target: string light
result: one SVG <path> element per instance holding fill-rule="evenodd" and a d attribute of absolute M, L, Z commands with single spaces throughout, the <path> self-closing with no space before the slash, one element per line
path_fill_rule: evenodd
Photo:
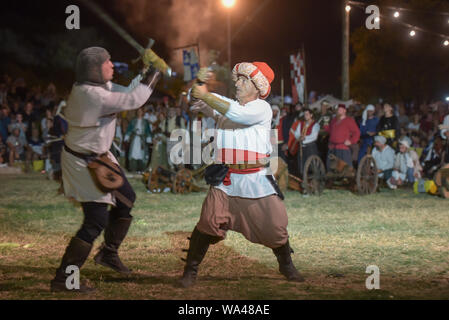
<path fill-rule="evenodd" d="M 398 19 L 400 16 L 402 11 L 406 11 L 438 15 L 449 16 L 449 12 L 444 12 L 428 11 L 418 10 L 406 8 L 402 8 L 387 6 L 382 7 L 395 11 L 392 16 L 379 14 L 380 15 L 374 19 L 377 24 L 380 20 L 380 18 L 385 19 L 401 25 L 409 30 L 409 36 L 414 38 L 417 34 L 417 32 L 426 33 L 439 37 L 443 39 L 442 43 L 444 47 L 449 47 L 449 37 L 447 34 L 443 34 L 425 29 L 414 25 L 409 24 L 401 20 L 403 19 Z M 366 8 L 366 4 L 361 2 L 355 1 L 348 1 L 349 4 L 363 10 Z"/>

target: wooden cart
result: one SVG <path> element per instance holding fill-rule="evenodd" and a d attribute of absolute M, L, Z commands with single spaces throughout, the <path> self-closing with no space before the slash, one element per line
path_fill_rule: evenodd
<path fill-rule="evenodd" d="M 301 178 L 289 174 L 289 188 L 295 190 L 306 193 L 310 195 L 321 195 L 325 187 L 330 188 L 341 188 L 348 189 L 361 195 L 371 194 L 377 191 L 378 179 L 377 166 L 375 160 L 371 155 L 367 155 L 361 159 L 357 170 L 347 165 L 344 161 L 333 155 L 330 155 L 330 168 L 326 173 L 325 165 L 319 156 L 314 155 L 308 158 L 304 166 L 303 175 Z"/>
<path fill-rule="evenodd" d="M 143 173 L 143 182 L 149 191 L 153 193 L 162 193 L 166 188 L 170 188 L 171 192 L 177 194 L 187 194 L 193 192 L 207 191 L 207 186 L 203 186 L 201 183 L 206 165 L 194 171 L 184 168 L 182 168 L 176 172 L 159 167 L 155 170 Z"/>

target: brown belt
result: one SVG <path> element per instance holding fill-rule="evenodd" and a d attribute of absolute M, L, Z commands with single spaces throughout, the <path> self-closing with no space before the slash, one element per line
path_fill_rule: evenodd
<path fill-rule="evenodd" d="M 261 162 L 258 161 L 258 162 L 250 164 L 251 163 L 232 164 L 227 164 L 225 165 L 231 169 L 236 170 L 255 169 L 255 168 L 268 167 L 269 165 L 269 161 L 265 161 L 265 163 Z"/>

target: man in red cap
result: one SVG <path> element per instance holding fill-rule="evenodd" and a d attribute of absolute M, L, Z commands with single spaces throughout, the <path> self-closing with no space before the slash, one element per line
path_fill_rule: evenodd
<path fill-rule="evenodd" d="M 353 166 L 350 146 L 357 143 L 360 138 L 360 131 L 354 119 L 346 116 L 346 104 L 338 104 L 337 115 L 331 122 L 327 130 L 329 133 L 329 148 L 327 160 L 327 167 L 330 168 L 330 160 L 329 155 L 334 155 L 344 161 L 351 167 Z"/>
<path fill-rule="evenodd" d="M 274 71 L 265 63 L 261 62 L 245 63 L 236 64 L 233 70 L 233 80 L 235 81 L 237 101 L 210 93 L 205 85 L 193 85 L 192 96 L 201 101 L 197 105 L 197 109 L 215 116 L 218 128 L 215 138 L 216 147 L 215 154 L 215 164 L 206 169 L 206 180 L 211 186 L 202 207 L 201 217 L 192 233 L 183 275 L 180 281 L 180 286 L 189 287 L 195 283 L 199 265 L 207 252 L 209 245 L 224 240 L 228 230 L 239 232 L 252 242 L 264 245 L 272 249 L 279 263 L 279 271 L 290 281 L 304 281 L 292 262 L 287 229 L 288 219 L 282 195 L 267 166 L 272 149 L 270 138 L 272 111 L 270 106 L 265 100 L 270 93 L 271 83 L 274 79 Z M 210 75 L 205 68 L 199 71 L 198 79 L 206 84 Z"/>

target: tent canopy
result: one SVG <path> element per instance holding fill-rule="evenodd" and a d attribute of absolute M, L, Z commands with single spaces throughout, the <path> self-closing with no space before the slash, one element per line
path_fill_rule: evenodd
<path fill-rule="evenodd" d="M 321 108 L 321 104 L 324 100 L 328 101 L 330 105 L 335 106 L 339 104 L 345 104 L 347 108 L 355 102 L 351 99 L 347 101 L 340 100 L 336 98 L 331 95 L 327 95 L 322 98 L 313 103 L 314 104 L 309 105 L 309 108 L 313 110 L 318 110 Z"/>

